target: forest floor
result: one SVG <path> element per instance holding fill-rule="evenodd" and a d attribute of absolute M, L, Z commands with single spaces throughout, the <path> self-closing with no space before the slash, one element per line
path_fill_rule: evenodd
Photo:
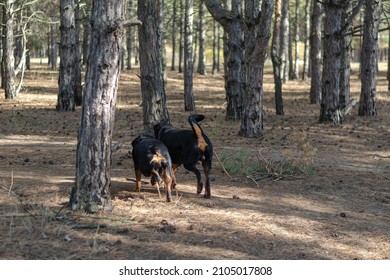
<path fill-rule="evenodd" d="M 319 123 L 319 105 L 309 105 L 309 81 L 290 81 L 284 87 L 285 116 L 275 116 L 272 74 L 268 71 L 265 76 L 264 121 L 264 136 L 260 139 L 248 139 L 237 136 L 240 122 L 224 122 L 225 100 L 222 74 L 202 76 L 195 75 L 194 84 L 197 112 L 207 115 L 201 126 L 214 144 L 216 155 L 213 162 L 211 200 L 196 194 L 196 180 L 194 175 L 180 168 L 177 174 L 178 186 L 172 203 L 164 202 L 164 189 L 161 199 L 145 177 L 141 193 L 132 192 L 135 186 L 130 141 L 113 155 L 111 192 L 113 212 L 93 215 L 71 211 L 66 207 L 74 181 L 77 133 L 81 109 L 67 113 L 55 111 L 57 96 L 57 73 L 39 65 L 33 65 L 34 69 L 26 73 L 23 89 L 16 100 L 6 100 L 0 91 L 0 259 L 279 259 L 390 259 L 390 98 L 384 71 L 379 72 L 377 104 L 379 114 L 374 117 L 358 117 L 356 105 L 340 127 Z M 137 69 L 121 72 L 113 140 L 114 144 L 128 137 L 134 138 L 143 129 L 140 87 Z M 182 75 L 168 70 L 167 102 L 171 123 L 177 127 L 190 128 L 187 122 L 188 112 L 183 111 Z M 360 83 L 355 72 L 351 82 L 352 98 L 359 99 Z"/>

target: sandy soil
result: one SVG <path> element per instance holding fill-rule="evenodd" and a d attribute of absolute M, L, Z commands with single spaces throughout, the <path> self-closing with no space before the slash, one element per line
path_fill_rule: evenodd
<path fill-rule="evenodd" d="M 168 204 L 146 180 L 140 193 L 131 192 L 135 186 L 132 160 L 129 156 L 130 142 L 126 143 L 114 155 L 112 170 L 112 213 L 100 213 L 96 215 L 70 211 L 66 208 L 75 173 L 75 156 L 80 109 L 69 113 L 56 113 L 57 73 L 36 64 L 34 70 L 28 72 L 23 90 L 17 99 L 9 101 L 0 95 L 0 259 L 390 259 L 390 97 L 387 92 L 385 73 L 381 72 L 378 81 L 378 115 L 374 117 L 358 117 L 356 106 L 340 128 L 318 123 L 319 106 L 308 103 L 309 81 L 292 81 L 284 86 L 285 116 L 275 116 L 272 77 L 268 72 L 265 78 L 265 123 L 264 136 L 260 139 L 246 139 L 237 136 L 239 122 L 224 122 L 225 101 L 222 74 L 194 77 L 197 112 L 207 115 L 201 125 L 214 144 L 217 157 L 214 158 L 212 177 L 212 198 L 208 200 L 196 195 L 196 178 L 181 167 L 177 173 L 178 189 L 173 202 Z M 135 137 L 142 129 L 142 118 L 139 81 L 137 69 L 121 73 L 114 137 L 114 144 L 128 136 Z M 175 72 L 168 72 L 167 95 L 169 111 L 172 124 L 179 127 L 190 127 L 186 121 L 188 113 L 183 110 L 182 75 Z M 360 83 L 355 74 L 352 81 L 352 96 L 358 100 Z"/>

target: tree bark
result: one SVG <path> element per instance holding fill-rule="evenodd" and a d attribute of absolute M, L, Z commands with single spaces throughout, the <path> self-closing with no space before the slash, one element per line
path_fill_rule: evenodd
<path fill-rule="evenodd" d="M 267 47 L 269 40 L 272 21 L 273 4 L 274 0 L 262 0 L 261 12 L 259 12 L 258 1 L 254 0 L 245 0 L 245 37 L 246 41 L 245 56 L 246 84 L 244 99 L 244 107 L 239 135 L 247 137 L 261 137 L 263 129 L 263 83 L 264 65 L 266 57 Z"/>
<path fill-rule="evenodd" d="M 332 122 L 336 125 L 341 124 L 341 120 L 338 118 L 339 114 L 338 114 L 340 107 L 340 97 L 339 93 L 340 87 L 340 70 L 341 48 L 343 13 L 344 7 L 341 0 L 327 0 L 325 4 L 324 35 L 323 52 L 323 65 L 322 88 L 322 97 L 320 115 L 320 122 Z"/>
<path fill-rule="evenodd" d="M 171 70 L 174 71 L 176 70 L 175 60 L 176 56 L 176 36 L 177 36 L 176 32 L 176 27 L 177 9 L 177 0 L 174 0 L 173 3 L 173 9 L 172 14 L 173 12 L 172 19 L 172 51 L 171 66 Z"/>
<path fill-rule="evenodd" d="M 70 197 L 70 205 L 73 210 L 83 210 L 94 213 L 101 209 L 111 209 L 111 203 L 109 191 L 111 180 L 111 150 L 118 82 L 120 73 L 120 55 L 122 44 L 123 28 L 120 24 L 123 20 L 124 0 L 112 1 L 94 0 L 91 19 L 91 42 L 92 46 L 89 57 L 86 75 L 86 87 L 82 110 L 78 139 L 76 161 L 76 181 Z"/>
<path fill-rule="evenodd" d="M 193 0 L 185 0 L 185 21 L 184 28 L 185 26 L 184 47 L 184 107 L 185 111 L 195 111 L 195 104 L 193 90 L 193 67 L 192 48 L 192 44 L 193 40 L 192 36 L 193 28 Z"/>
<path fill-rule="evenodd" d="M 59 86 L 56 110 L 59 111 L 75 111 L 75 96 L 76 88 L 75 84 L 76 74 L 76 52 L 77 54 L 76 36 L 75 5 L 74 0 L 60 0 L 60 29 L 61 33 L 60 46 L 61 49 L 60 54 Z"/>
<path fill-rule="evenodd" d="M 5 75 L 4 76 L 4 81 L 5 99 L 13 99 L 17 97 L 17 93 L 15 83 L 15 68 L 14 70 L 15 61 L 13 48 L 14 42 L 14 36 L 13 32 L 14 22 L 14 8 L 15 0 L 6 0 L 3 7 L 4 11 L 3 13 L 5 26 L 4 25 L 5 30 L 4 51 L 4 60 L 3 62 Z"/>
<path fill-rule="evenodd" d="M 242 25 L 241 2 L 240 0 L 236 0 L 232 1 L 232 5 L 231 11 L 224 9 L 219 0 L 203 0 L 214 19 L 222 25 L 227 35 L 227 40 L 224 41 L 229 52 L 224 52 L 227 56 L 225 60 L 225 82 L 227 105 L 226 116 L 226 120 L 241 120 L 244 85 L 244 45 Z"/>
<path fill-rule="evenodd" d="M 132 25 L 129 25 L 127 28 L 127 64 L 126 70 L 131 70 L 132 68 L 132 48 L 133 36 L 132 32 L 133 30 Z M 133 2 L 132 0 L 128 0 L 128 4 L 127 2 L 128 8 L 128 14 L 130 18 L 134 15 L 132 15 L 133 9 Z"/>
<path fill-rule="evenodd" d="M 201 0 L 199 3 L 199 47 L 198 62 L 197 73 L 201 75 L 205 75 L 207 74 L 206 69 L 206 36 L 205 15 L 205 6 L 204 4 Z"/>
<path fill-rule="evenodd" d="M 57 69 L 57 57 L 58 53 L 57 38 L 56 34 L 57 32 L 56 28 L 56 24 L 51 24 L 50 26 L 51 50 L 51 55 L 50 53 L 51 59 L 50 57 L 51 65 L 51 69 L 53 70 Z"/>
<path fill-rule="evenodd" d="M 284 115 L 283 109 L 282 88 L 282 47 L 281 43 L 282 39 L 281 20 L 282 4 L 282 0 L 275 0 L 275 11 L 273 32 L 271 50 L 271 56 L 273 68 L 274 81 L 275 87 L 275 97 L 276 115 Z"/>
<path fill-rule="evenodd" d="M 376 101 L 376 83 L 377 61 L 378 39 L 378 34 L 382 5 L 381 0 L 365 0 L 366 6 L 365 12 L 363 32 L 362 55 L 361 64 L 362 62 L 361 83 L 361 91 L 359 103 L 359 116 L 374 116 L 377 114 Z"/>
<path fill-rule="evenodd" d="M 165 83 L 164 78 L 162 48 L 162 31 L 159 27 L 162 19 L 160 14 L 161 2 L 153 0 L 138 0 L 138 19 L 143 23 L 139 27 L 139 43 L 141 51 L 140 54 L 140 73 L 142 97 L 144 131 L 152 135 L 155 133 L 153 128 L 156 123 L 169 123 L 169 118 L 166 104 Z"/>
<path fill-rule="evenodd" d="M 310 98 L 310 104 L 320 104 L 321 100 L 321 59 L 322 31 L 322 20 L 323 16 L 322 13 L 323 9 L 322 5 L 318 0 L 313 0 L 312 7 L 311 19 L 310 36 L 310 43 L 311 75 Z"/>

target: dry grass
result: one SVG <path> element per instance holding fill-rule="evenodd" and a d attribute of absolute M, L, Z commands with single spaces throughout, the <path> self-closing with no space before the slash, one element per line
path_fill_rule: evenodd
<path fill-rule="evenodd" d="M 160 199 L 155 188 L 146 183 L 140 193 L 131 192 L 135 187 L 132 161 L 129 157 L 130 143 L 126 143 L 114 154 L 111 192 L 114 209 L 111 213 L 102 213 L 95 215 L 69 211 L 66 207 L 74 178 L 76 141 L 80 110 L 70 113 L 59 113 L 54 110 L 57 90 L 56 72 L 40 67 L 27 73 L 24 90 L 18 99 L 10 101 L 0 98 L 0 259 L 390 259 L 390 176 L 390 99 L 383 71 L 378 81 L 378 116 L 371 118 L 358 118 L 356 107 L 340 128 L 318 124 L 319 106 L 308 104 L 308 82 L 292 81 L 285 85 L 285 116 L 274 115 L 273 84 L 271 73 L 267 73 L 265 80 L 265 130 L 263 139 L 245 139 L 237 136 L 239 123 L 225 123 L 224 117 L 223 75 L 194 76 L 197 111 L 207 116 L 201 125 L 213 142 L 220 162 L 215 158 L 213 165 L 212 198 L 207 200 L 196 194 L 196 177 L 181 168 L 178 174 L 178 190 L 173 202 L 169 204 Z M 125 135 L 136 136 L 142 129 L 142 114 L 140 105 L 140 87 L 136 70 L 123 72 L 120 83 L 114 138 L 114 142 L 121 141 Z M 182 88 L 182 74 L 168 72 L 168 106 L 172 124 L 181 127 L 189 127 L 186 121 L 188 113 L 183 111 Z M 355 76 L 352 82 L 352 95 L 358 99 L 359 82 Z M 228 161 L 239 172 L 226 174 Z"/>

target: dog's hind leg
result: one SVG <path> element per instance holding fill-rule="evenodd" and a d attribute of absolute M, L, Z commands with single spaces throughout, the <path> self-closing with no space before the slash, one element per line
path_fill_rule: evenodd
<path fill-rule="evenodd" d="M 202 178 L 201 175 L 200 171 L 195 167 L 197 166 L 191 166 L 189 167 L 184 165 L 184 166 L 187 170 L 191 171 L 196 175 L 197 181 L 197 194 L 200 194 L 202 192 L 203 188 Z"/>
<path fill-rule="evenodd" d="M 210 198 L 211 196 L 210 180 L 211 164 L 208 162 L 202 162 L 203 169 L 205 174 L 205 189 L 204 198 Z"/>

